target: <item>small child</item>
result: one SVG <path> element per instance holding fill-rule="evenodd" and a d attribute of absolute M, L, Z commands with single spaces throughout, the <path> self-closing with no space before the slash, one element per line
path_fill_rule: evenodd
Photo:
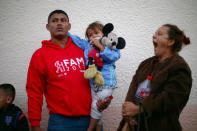
<path fill-rule="evenodd" d="M 91 90 L 92 96 L 91 115 L 91 119 L 88 131 L 93 131 L 95 128 L 98 122 L 101 118 L 102 117 L 102 113 L 98 111 L 97 106 L 96 104 L 99 99 L 102 99 L 103 100 L 108 97 L 112 97 L 112 94 L 115 88 L 117 88 L 117 83 L 115 69 L 115 61 L 117 61 L 120 57 L 120 51 L 117 49 L 113 50 L 107 47 L 108 46 L 103 46 L 98 39 L 99 37 L 100 39 L 103 35 L 102 31 L 103 27 L 103 26 L 101 23 L 97 22 L 93 22 L 87 27 L 85 35 L 89 42 L 85 40 L 78 38 L 80 37 L 74 36 L 69 33 L 69 36 L 72 37 L 73 42 L 77 44 L 76 45 L 84 50 L 85 57 L 86 61 L 86 66 L 88 66 L 89 61 L 88 57 L 88 53 L 90 52 L 91 47 L 90 43 L 95 46 L 100 49 L 100 54 L 99 54 L 103 61 L 103 65 L 101 69 L 101 72 L 103 76 L 104 80 L 104 86 L 96 85 L 94 79 L 90 79 Z"/>
<path fill-rule="evenodd" d="M 13 104 L 11 103 L 14 101 L 15 95 L 15 88 L 10 84 L 0 84 L 0 131 L 29 131 L 29 127 L 27 119 L 24 115 L 20 108 L 16 106 Z"/>

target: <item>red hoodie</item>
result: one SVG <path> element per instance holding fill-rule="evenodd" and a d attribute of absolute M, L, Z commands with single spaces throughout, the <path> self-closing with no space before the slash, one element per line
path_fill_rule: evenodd
<path fill-rule="evenodd" d="M 28 97 L 28 116 L 31 126 L 40 126 L 41 115 L 43 102 L 43 94 L 45 95 L 48 109 L 49 109 L 50 113 L 61 114 L 67 116 L 75 116 L 88 115 L 90 114 L 91 100 L 91 94 L 88 80 L 84 79 L 85 62 L 84 55 L 84 51 L 82 50 L 73 43 L 70 37 L 64 49 L 56 44 L 46 40 L 42 42 L 42 47 L 35 52 L 32 57 L 29 66 L 27 80 L 26 89 Z"/>

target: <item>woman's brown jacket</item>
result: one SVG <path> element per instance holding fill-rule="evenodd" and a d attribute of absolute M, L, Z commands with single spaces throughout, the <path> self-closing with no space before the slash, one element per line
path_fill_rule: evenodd
<path fill-rule="evenodd" d="M 176 54 L 176 55 L 172 56 L 161 63 L 160 64 L 156 56 L 147 59 L 140 64 L 133 78 L 128 91 L 125 101 L 134 101 L 137 88 L 140 83 L 145 80 L 148 75 L 152 75 L 151 86 L 151 91 L 150 96 L 145 99 L 141 101 L 143 109 L 147 114 L 147 119 L 149 131 L 182 131 L 181 126 L 179 122 L 179 116 L 187 102 L 189 97 L 192 84 L 192 78 L 190 69 L 188 65 L 183 58 Z M 124 119 L 122 119 L 118 129 L 120 131 L 124 124 Z"/>

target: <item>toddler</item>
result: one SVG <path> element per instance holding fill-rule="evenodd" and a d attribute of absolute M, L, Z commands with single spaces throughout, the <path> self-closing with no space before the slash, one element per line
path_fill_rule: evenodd
<path fill-rule="evenodd" d="M 99 57 L 101 57 L 103 62 L 102 67 L 102 68 L 99 67 L 100 72 L 101 72 L 104 79 L 104 85 L 102 86 L 95 83 L 94 79 L 90 79 L 91 90 L 92 96 L 91 115 L 90 125 L 89 126 L 88 131 L 93 131 L 99 121 L 102 117 L 102 113 L 98 111 L 96 103 L 100 99 L 104 100 L 104 99 L 108 97 L 112 98 L 112 94 L 115 88 L 117 88 L 117 84 L 115 68 L 115 63 L 120 57 L 120 51 L 117 49 L 114 50 L 102 45 L 100 41 L 100 38 L 102 38 L 103 34 L 102 32 L 103 26 L 101 23 L 96 21 L 92 23 L 87 27 L 85 35 L 88 40 L 88 41 L 79 38 L 79 37 L 72 35 L 69 32 L 69 36 L 73 38 L 72 39 L 74 43 L 78 43 L 77 46 L 84 50 L 86 65 L 87 66 L 93 63 L 90 63 L 90 58 L 89 60 L 88 55 L 91 49 L 92 49 L 91 46 L 95 46 L 98 49 L 99 53 Z"/>

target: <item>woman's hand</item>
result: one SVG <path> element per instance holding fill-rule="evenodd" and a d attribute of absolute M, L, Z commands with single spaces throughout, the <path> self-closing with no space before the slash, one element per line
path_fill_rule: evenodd
<path fill-rule="evenodd" d="M 131 102 L 125 101 L 127 102 L 123 103 L 122 108 L 122 116 L 124 117 L 131 116 L 132 117 L 139 113 L 139 106 L 134 104 L 135 103 Z"/>
<path fill-rule="evenodd" d="M 113 99 L 112 95 L 111 97 L 108 97 L 103 100 L 103 101 L 100 99 L 98 100 L 96 104 L 97 104 L 97 107 L 98 111 L 102 112 L 102 111 L 108 107 L 111 102 L 112 98 Z"/>

